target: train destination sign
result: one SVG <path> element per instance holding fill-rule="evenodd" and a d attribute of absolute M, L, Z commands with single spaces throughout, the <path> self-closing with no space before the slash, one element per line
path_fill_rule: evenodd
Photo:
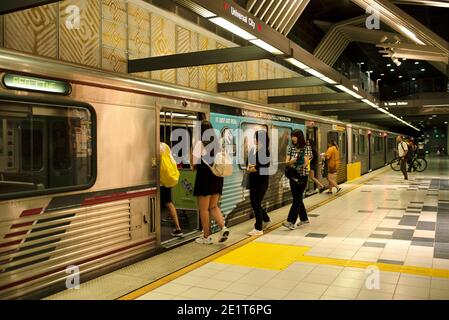
<path fill-rule="evenodd" d="M 6 88 L 13 89 L 34 91 L 41 92 L 59 94 L 66 95 L 70 94 L 71 90 L 71 85 L 67 82 L 57 80 L 45 79 L 27 76 L 9 73 L 6 73 L 3 78 L 3 83 Z"/>

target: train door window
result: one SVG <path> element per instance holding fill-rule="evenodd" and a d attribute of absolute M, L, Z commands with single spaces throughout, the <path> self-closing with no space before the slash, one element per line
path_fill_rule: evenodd
<path fill-rule="evenodd" d="M 164 109 L 160 111 L 160 141 L 165 143 L 170 146 L 170 148 L 180 143 L 186 144 L 183 147 L 189 149 L 188 146 L 192 147 L 193 129 L 196 121 L 198 121 L 204 117 L 204 115 L 200 113 Z M 178 154 L 173 155 L 182 158 L 182 168 L 190 168 L 190 160 L 188 155 L 182 155 L 182 148 L 178 148 Z M 185 130 L 183 133 L 179 129 Z"/>
<path fill-rule="evenodd" d="M 347 157 L 346 156 L 347 152 L 346 143 L 346 132 L 344 132 L 340 135 L 341 141 L 340 146 L 341 144 L 340 153 L 343 160 L 344 158 L 346 162 L 347 161 Z"/>
<path fill-rule="evenodd" d="M 357 138 L 356 134 L 352 134 L 352 154 L 355 155 L 357 150 L 356 151 L 357 147 L 357 140 L 356 136 Z"/>
<path fill-rule="evenodd" d="M 366 143 L 367 137 L 364 135 L 359 135 L 358 144 L 358 151 L 359 155 L 363 155 L 366 154 Z"/>
<path fill-rule="evenodd" d="M 383 139 L 380 137 L 376 136 L 374 139 L 374 149 L 376 153 L 381 152 L 383 152 Z"/>
<path fill-rule="evenodd" d="M 89 188 L 93 184 L 95 177 L 95 140 L 92 136 L 95 126 L 95 119 L 90 107 L 86 105 L 70 106 L 35 105 L 30 102 L 18 102 L 0 101 L 0 138 L 0 199 L 8 199 L 50 193 L 70 191 Z"/>
<path fill-rule="evenodd" d="M 332 140 L 336 142 L 338 145 L 339 143 L 339 136 L 338 132 L 330 131 L 328 132 L 327 141 L 328 145 L 330 144 Z M 341 147 L 340 145 L 339 148 Z"/>
<path fill-rule="evenodd" d="M 242 148 L 243 148 L 242 152 L 243 156 L 243 163 L 239 164 L 241 169 L 245 169 L 247 161 L 250 150 L 254 148 L 255 144 L 254 134 L 258 131 L 261 130 L 268 131 L 268 127 L 265 125 L 250 123 L 242 123 L 241 128 L 243 132 L 243 139 L 239 141 L 243 141 Z"/>

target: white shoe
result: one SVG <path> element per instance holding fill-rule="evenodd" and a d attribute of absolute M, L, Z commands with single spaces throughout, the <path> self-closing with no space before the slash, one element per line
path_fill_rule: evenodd
<path fill-rule="evenodd" d="M 203 236 L 200 237 L 195 239 L 196 243 L 203 244 L 211 244 L 213 243 L 212 238 L 211 236 L 210 236 L 206 238 Z"/>
<path fill-rule="evenodd" d="M 270 224 L 270 222 L 263 222 L 262 229 L 263 230 L 269 229 L 268 228 Z"/>
<path fill-rule="evenodd" d="M 297 227 L 301 226 L 302 225 L 309 224 L 310 223 L 309 220 L 305 220 L 307 221 L 301 221 L 297 223 Z"/>
<path fill-rule="evenodd" d="M 221 229 L 220 233 L 220 237 L 219 242 L 222 243 L 220 242 L 225 242 L 228 238 L 230 232 L 228 228 L 227 227 L 223 227 L 225 228 Z"/>
<path fill-rule="evenodd" d="M 247 233 L 250 236 L 259 236 L 263 235 L 263 231 L 255 229 L 253 229 L 253 230 Z"/>

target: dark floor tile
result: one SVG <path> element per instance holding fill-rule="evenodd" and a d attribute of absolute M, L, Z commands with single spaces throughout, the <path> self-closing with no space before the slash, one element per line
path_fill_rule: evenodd
<path fill-rule="evenodd" d="M 397 229 L 395 228 L 390 228 L 378 227 L 374 230 L 379 231 L 394 231 Z"/>
<path fill-rule="evenodd" d="M 411 213 L 420 214 L 421 212 L 422 211 L 412 210 L 406 210 L 406 213 Z"/>
<path fill-rule="evenodd" d="M 435 239 L 433 238 L 417 237 L 413 237 L 412 240 L 413 241 L 429 242 L 433 242 L 431 243 L 435 242 Z"/>
<path fill-rule="evenodd" d="M 405 208 L 399 208 L 383 207 L 378 207 L 378 209 L 391 210 L 395 210 L 404 211 L 407 209 Z"/>
<path fill-rule="evenodd" d="M 435 206 L 423 206 L 422 209 L 424 211 L 437 212 L 437 207 Z"/>
<path fill-rule="evenodd" d="M 386 244 L 386 243 L 370 242 L 365 242 L 363 245 L 363 246 L 368 247 L 374 247 L 381 248 L 385 248 Z"/>
<path fill-rule="evenodd" d="M 400 201 L 397 199 L 385 199 L 385 201 Z"/>
<path fill-rule="evenodd" d="M 386 216 L 385 219 L 389 219 L 400 220 L 403 218 L 399 217 L 392 217 Z"/>
<path fill-rule="evenodd" d="M 449 261 L 449 253 L 437 252 L 436 250 L 434 253 L 434 258 L 441 259 L 448 259 Z"/>
<path fill-rule="evenodd" d="M 427 230 L 434 231 L 436 227 L 436 223 L 435 222 L 419 221 L 418 222 L 416 230 Z"/>
<path fill-rule="evenodd" d="M 378 259 L 377 263 L 393 264 L 398 265 L 402 265 L 405 263 L 402 261 L 390 260 L 382 259 Z"/>
<path fill-rule="evenodd" d="M 449 251 L 449 243 L 442 243 L 436 240 L 435 241 L 435 249 L 446 251 Z"/>
<path fill-rule="evenodd" d="M 434 246 L 434 242 L 419 241 L 413 240 L 412 241 L 411 245 L 413 246 L 417 246 L 432 247 Z"/>
<path fill-rule="evenodd" d="M 399 225 L 406 226 L 415 226 L 417 225 L 417 221 L 410 221 L 412 220 L 406 221 L 402 221 L 402 219 L 399 223 Z"/>
<path fill-rule="evenodd" d="M 372 213 L 375 211 L 371 210 L 358 210 L 359 213 Z"/>
<path fill-rule="evenodd" d="M 417 207 L 419 206 L 408 206 L 408 208 L 406 209 L 413 210 L 420 210 L 423 208 L 421 206 Z"/>
<path fill-rule="evenodd" d="M 424 204 L 424 202 L 413 201 L 409 203 L 418 204 Z"/>
<path fill-rule="evenodd" d="M 388 239 L 392 239 L 392 236 L 390 235 L 377 234 L 374 234 L 370 235 L 370 238 Z"/>
<path fill-rule="evenodd" d="M 317 214 L 308 214 L 309 217 L 318 217 L 321 215 Z"/>
<path fill-rule="evenodd" d="M 327 234 L 311 233 L 308 234 L 304 237 L 320 238 L 324 238 L 328 235 Z"/>
<path fill-rule="evenodd" d="M 362 192 L 369 193 L 373 191 L 367 190 L 362 190 Z"/>

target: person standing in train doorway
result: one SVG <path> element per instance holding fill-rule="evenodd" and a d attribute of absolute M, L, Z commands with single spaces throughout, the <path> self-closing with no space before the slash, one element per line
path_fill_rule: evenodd
<path fill-rule="evenodd" d="M 337 193 L 343 189 L 338 186 L 337 179 L 337 175 L 340 163 L 340 160 L 338 146 L 335 140 L 331 140 L 328 147 L 327 151 L 324 155 L 327 160 L 328 169 L 328 173 L 327 177 L 329 185 L 329 189 L 328 194 L 332 194 L 332 191 L 334 187 L 337 189 Z"/>
<path fill-rule="evenodd" d="M 173 203 L 172 198 L 172 188 L 168 186 L 164 186 L 164 179 L 161 178 L 160 185 L 160 204 L 165 206 L 167 208 L 175 226 L 175 229 L 170 233 L 174 237 L 183 237 L 183 233 L 181 229 L 177 212 L 176 208 Z M 178 172 L 176 168 L 176 163 L 172 155 L 171 156 L 171 151 L 168 145 L 160 141 L 160 150 L 161 158 L 165 156 L 169 158 L 173 164 L 174 168 Z M 169 175 L 169 171 L 167 167 L 161 165 L 160 172 L 161 177 L 167 175 Z M 179 178 L 179 172 L 178 175 Z"/>
<path fill-rule="evenodd" d="M 201 135 L 201 140 L 196 142 L 191 155 L 191 164 L 196 171 L 196 175 L 193 194 L 197 200 L 201 223 L 203 230 L 203 235 L 195 240 L 201 244 L 212 244 L 211 230 L 210 225 L 210 215 L 212 215 L 218 225 L 221 229 L 220 233 L 219 242 L 223 242 L 227 240 L 230 230 L 226 227 L 222 213 L 218 205 L 220 196 L 222 194 L 224 179 L 213 174 L 211 168 L 216 151 L 220 149 L 220 141 L 216 135 L 210 122 L 206 120 L 202 120 L 200 129 Z"/>
<path fill-rule="evenodd" d="M 291 134 L 292 145 L 288 149 L 286 162 L 286 166 L 292 167 L 296 170 L 295 175 L 297 178 L 293 177 L 289 177 L 291 191 L 293 198 L 293 202 L 288 215 L 287 221 L 283 223 L 284 227 L 290 230 L 294 230 L 296 227 L 295 223 L 299 215 L 300 220 L 297 226 L 309 223 L 308 217 L 303 200 L 303 195 L 306 188 L 309 173 L 308 170 L 308 165 L 313 156 L 311 147 L 306 145 L 304 135 L 302 130 L 296 129 Z"/>
<path fill-rule="evenodd" d="M 262 206 L 262 202 L 268 188 L 269 180 L 268 169 L 270 165 L 269 136 L 267 132 L 263 130 L 260 130 L 255 133 L 255 145 L 248 155 L 247 167 L 247 171 L 249 174 L 249 181 L 250 199 L 251 205 L 254 211 L 256 223 L 253 230 L 247 234 L 251 236 L 256 236 L 263 235 L 263 231 L 267 228 L 270 222 L 270 219 L 266 211 Z"/>
<path fill-rule="evenodd" d="M 405 180 L 408 180 L 408 175 L 406 165 L 407 164 L 407 160 L 408 146 L 406 142 L 404 142 L 402 136 L 398 136 L 396 139 L 398 146 L 397 151 L 398 149 L 398 155 L 400 159 L 400 167 L 403 174 Z"/>

